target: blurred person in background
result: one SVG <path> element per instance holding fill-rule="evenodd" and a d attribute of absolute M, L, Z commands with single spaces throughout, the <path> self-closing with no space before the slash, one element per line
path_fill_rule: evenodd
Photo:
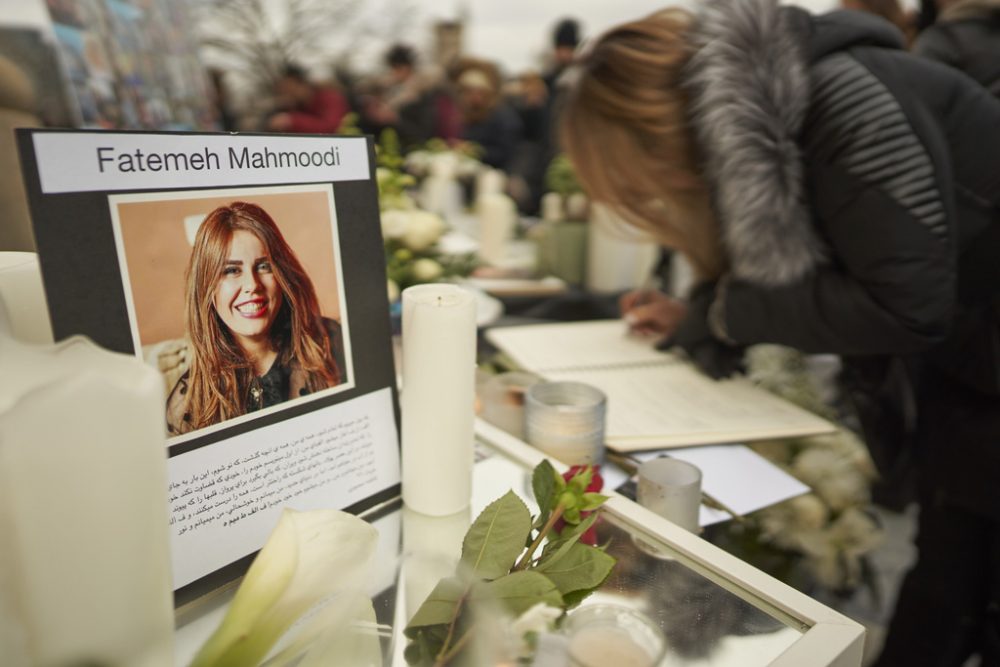
<path fill-rule="evenodd" d="M 964 72 L 984 86 L 995 96 L 1000 97 L 1000 0 L 922 0 L 920 25 L 925 26 L 914 46 L 914 52 L 922 56 L 936 60 Z"/>
<path fill-rule="evenodd" d="M 544 181 L 545 171 L 550 159 L 546 154 L 549 137 L 549 94 L 544 80 L 538 73 L 529 71 L 522 74 L 517 80 L 515 93 L 512 98 L 513 104 L 521 120 L 523 131 L 511 168 L 510 193 L 514 198 L 522 212 L 529 214 L 537 212 L 541 196 L 544 192 Z"/>
<path fill-rule="evenodd" d="M 543 77 L 550 94 L 555 91 L 557 80 L 572 63 L 580 42 L 580 25 L 575 19 L 567 18 L 558 22 L 552 32 L 553 49 L 551 53 L 551 65 Z"/>
<path fill-rule="evenodd" d="M 233 112 L 228 88 L 225 81 L 225 72 L 217 68 L 209 68 L 207 72 L 208 77 L 210 100 L 216 117 L 215 121 L 223 131 L 229 132 L 238 130 L 237 120 Z"/>
<path fill-rule="evenodd" d="M 517 113 L 501 96 L 501 78 L 496 66 L 488 61 L 467 59 L 457 65 L 454 77 L 462 126 L 461 139 L 479 146 L 481 150 L 480 159 L 489 166 L 506 171 L 510 171 L 517 146 L 522 134 L 522 123 Z"/>
<path fill-rule="evenodd" d="M 910 456 L 915 460 L 920 496 L 918 560 L 904 581 L 878 665 L 959 667 L 976 652 L 987 666 L 1000 662 L 1000 370 L 1000 103 L 966 76 L 904 52 L 898 31 L 861 12 L 836 12 L 816 18 L 798 7 L 779 7 L 776 0 L 706 0 L 697 15 L 675 8 L 610 30 L 582 58 L 562 118 L 563 143 L 588 194 L 690 258 L 701 280 L 685 303 L 655 292 L 625 314 L 635 325 L 652 328 L 714 378 L 737 371 L 746 345 L 774 342 L 807 352 L 840 354 L 874 460 L 884 473 Z"/>
<path fill-rule="evenodd" d="M 904 10 L 899 0 L 843 0 L 842 5 L 845 9 L 867 12 L 882 17 L 894 25 L 902 32 L 907 49 L 911 46 L 915 38 L 917 28 L 916 24 L 917 20 L 916 13 Z"/>
<path fill-rule="evenodd" d="M 340 92 L 329 85 L 312 83 L 303 67 L 293 64 L 288 64 L 275 84 L 275 93 L 280 111 L 270 116 L 265 124 L 268 130 L 279 132 L 325 134 L 336 133 L 349 109 L 346 97 Z"/>
<path fill-rule="evenodd" d="M 401 44 L 395 44 L 386 52 L 385 61 L 389 74 L 374 94 L 366 96 L 362 104 L 362 127 L 376 136 L 384 129 L 390 127 L 396 130 L 403 148 L 410 149 L 420 146 L 435 136 L 440 136 L 437 120 L 437 97 L 441 92 L 428 77 L 423 76 L 416 70 L 417 56 L 411 47 Z"/>

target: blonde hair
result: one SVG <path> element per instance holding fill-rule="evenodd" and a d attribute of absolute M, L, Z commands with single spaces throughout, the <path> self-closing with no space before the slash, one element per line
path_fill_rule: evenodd
<path fill-rule="evenodd" d="M 561 117 L 561 141 L 587 191 L 594 200 L 604 202 L 632 224 L 652 234 L 658 241 L 687 255 L 700 277 L 713 279 L 725 271 L 725 261 L 718 228 L 711 208 L 708 187 L 701 175 L 697 151 L 687 119 L 688 96 L 682 85 L 682 72 L 692 52 L 685 36 L 692 23 L 692 14 L 680 9 L 669 9 L 615 28 L 603 35 L 579 61 L 577 75 Z"/>

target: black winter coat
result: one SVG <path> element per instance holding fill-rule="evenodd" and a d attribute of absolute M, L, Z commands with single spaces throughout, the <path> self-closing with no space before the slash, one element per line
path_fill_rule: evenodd
<path fill-rule="evenodd" d="M 914 45 L 914 52 L 922 56 L 936 60 L 964 72 L 983 85 L 995 96 L 1000 98 L 1000 0 L 959 0 L 945 9 L 937 21 L 922 32 Z"/>
<path fill-rule="evenodd" d="M 1000 476 L 1000 122 L 1000 103 L 968 78 L 944 66 L 902 52 L 898 34 L 885 23 L 861 13 L 842 11 L 816 17 L 796 8 L 779 8 L 773 0 L 712 0 L 702 8 L 695 30 L 695 51 L 689 69 L 694 125 L 708 172 L 732 272 L 719 283 L 708 322 L 718 338 L 742 344 L 779 343 L 806 351 L 840 353 L 848 364 L 864 370 L 868 390 L 895 382 L 890 406 L 914 426 L 939 403 L 911 371 L 919 367 L 975 393 L 995 409 L 996 438 L 975 436 L 974 461 L 963 460 L 946 487 L 959 487 L 968 468 L 981 464 Z M 885 395 L 864 420 L 887 417 Z M 990 488 L 988 495 L 969 503 L 991 502 L 1000 517 L 1000 501 Z"/>

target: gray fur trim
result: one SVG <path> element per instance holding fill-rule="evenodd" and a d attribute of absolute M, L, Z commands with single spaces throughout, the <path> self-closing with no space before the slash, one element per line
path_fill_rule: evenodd
<path fill-rule="evenodd" d="M 805 57 L 776 0 L 708 0 L 701 5 L 693 32 L 695 51 L 686 74 L 692 97 L 691 117 L 703 154 L 733 278 L 768 286 L 788 285 L 801 279 L 823 260 L 823 247 L 815 233 L 804 195 L 802 158 L 796 140 L 809 104 L 809 81 Z"/>

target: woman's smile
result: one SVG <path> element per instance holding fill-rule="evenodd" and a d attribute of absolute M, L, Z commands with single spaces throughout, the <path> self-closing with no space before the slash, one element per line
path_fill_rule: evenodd
<path fill-rule="evenodd" d="M 267 315 L 267 300 L 262 298 L 258 298 L 242 302 L 235 306 L 235 310 L 243 317 L 253 319 L 263 317 Z"/>

